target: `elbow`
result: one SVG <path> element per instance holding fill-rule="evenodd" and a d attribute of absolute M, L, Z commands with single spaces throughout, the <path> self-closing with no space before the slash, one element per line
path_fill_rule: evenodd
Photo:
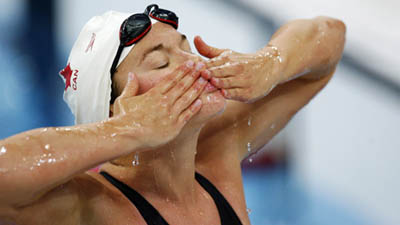
<path fill-rule="evenodd" d="M 340 45 L 344 45 L 346 32 L 346 26 L 344 22 L 338 19 L 333 18 L 329 17 L 321 16 L 320 17 L 316 17 L 315 20 L 318 25 L 318 30 L 321 31 L 320 34 L 322 36 L 326 36 L 322 38 L 327 38 L 331 41 L 336 43 Z"/>
<path fill-rule="evenodd" d="M 336 67 L 342 56 L 345 44 L 346 26 L 343 21 L 334 18 L 328 17 L 323 17 L 321 16 L 314 19 L 317 21 L 318 27 L 319 32 L 316 38 L 325 44 L 320 44 L 319 53 L 325 60 L 323 61 L 327 68 L 332 69 Z"/>
<path fill-rule="evenodd" d="M 323 23 L 328 29 L 332 29 L 340 32 L 344 34 L 346 33 L 346 26 L 344 22 L 338 19 L 330 17 L 324 16 L 319 16 L 314 19 L 320 23 Z"/>

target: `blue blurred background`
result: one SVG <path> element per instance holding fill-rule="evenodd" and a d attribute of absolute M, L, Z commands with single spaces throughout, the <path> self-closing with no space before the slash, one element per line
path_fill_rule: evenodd
<path fill-rule="evenodd" d="M 336 224 L 349 225 L 366 224 L 395 225 L 400 223 L 400 74 L 399 58 L 400 44 L 399 14 L 400 2 L 395 0 L 339 0 L 331 1 L 309 0 L 298 1 L 292 0 L 275 1 L 271 0 L 184 0 L 155 1 L 101 0 L 0 0 L 0 66 L 1 70 L 0 95 L 0 139 L 27 130 L 39 127 L 73 125 L 73 117 L 62 98 L 64 83 L 57 74 L 67 63 L 68 54 L 83 25 L 92 17 L 111 9 L 128 12 L 141 12 L 147 4 L 154 2 L 177 13 L 180 18 L 180 30 L 191 39 L 196 35 L 200 35 L 209 43 L 221 48 L 228 48 L 242 52 L 253 52 L 265 45 L 275 30 L 289 20 L 324 15 L 340 18 L 347 24 L 347 41 L 344 55 L 335 76 L 327 87 L 291 121 L 289 125 L 261 151 L 243 162 L 243 176 L 248 207 L 251 220 L 253 225 L 291 225 Z"/>

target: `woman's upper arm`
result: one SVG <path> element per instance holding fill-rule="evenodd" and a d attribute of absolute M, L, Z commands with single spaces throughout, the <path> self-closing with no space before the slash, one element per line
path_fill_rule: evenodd
<path fill-rule="evenodd" d="M 80 224 L 81 214 L 85 207 L 87 198 L 84 193 L 86 189 L 95 189 L 94 182 L 88 182 L 93 179 L 86 174 L 80 174 L 66 183 L 58 186 L 48 192 L 39 198 L 25 205 L 17 207 L 6 207 L 0 208 L 0 222 L 13 222 L 19 224 L 49 224 L 53 221 L 59 221 L 59 224 Z"/>

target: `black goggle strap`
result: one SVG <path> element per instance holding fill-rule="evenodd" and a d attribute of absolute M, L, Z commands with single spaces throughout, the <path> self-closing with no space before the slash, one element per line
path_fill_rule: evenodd
<path fill-rule="evenodd" d="M 144 14 L 149 15 L 154 11 L 159 9 L 158 5 L 156 4 L 152 4 L 148 6 L 147 6 L 144 12 Z"/>
<path fill-rule="evenodd" d="M 123 50 L 125 46 L 121 43 L 119 46 L 116 56 L 115 55 L 114 60 L 113 62 L 110 70 L 111 75 L 111 79 L 116 71 L 117 66 Z"/>
<path fill-rule="evenodd" d="M 151 17 L 152 18 L 164 23 L 166 23 L 171 25 L 176 29 L 178 29 L 178 18 L 175 13 L 172 12 L 164 9 L 159 8 L 158 5 L 154 4 L 152 4 L 147 7 L 144 13 Z"/>
<path fill-rule="evenodd" d="M 176 29 L 178 29 L 178 22 L 176 21 L 165 18 L 163 18 L 159 16 L 152 13 L 153 14 L 148 15 L 152 18 L 164 23 L 170 24 L 172 26 Z"/>
<path fill-rule="evenodd" d="M 120 37 L 120 44 L 118 48 L 117 53 L 115 57 L 110 70 L 111 76 L 112 78 L 116 70 L 117 66 L 123 50 L 124 48 L 132 45 L 139 41 L 142 38 L 150 31 L 152 26 L 151 21 L 149 24 L 142 32 L 131 40 L 122 40 L 123 32 L 127 32 L 124 30 L 126 29 L 125 26 L 127 22 L 129 19 L 125 20 L 121 26 L 119 35 Z"/>

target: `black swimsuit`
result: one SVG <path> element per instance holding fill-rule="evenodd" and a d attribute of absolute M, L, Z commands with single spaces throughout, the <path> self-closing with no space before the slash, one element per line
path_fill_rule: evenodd
<path fill-rule="evenodd" d="M 140 213 L 148 225 L 169 225 L 165 220 L 155 208 L 142 196 L 137 192 L 131 188 L 127 185 L 116 179 L 106 172 L 103 171 L 99 173 L 104 176 L 109 182 L 115 186 L 133 203 Z M 220 217 L 221 225 L 241 225 L 240 220 L 233 209 L 227 201 L 214 185 L 204 177 L 196 172 L 195 177 L 197 181 L 212 197 L 217 207 Z"/>

